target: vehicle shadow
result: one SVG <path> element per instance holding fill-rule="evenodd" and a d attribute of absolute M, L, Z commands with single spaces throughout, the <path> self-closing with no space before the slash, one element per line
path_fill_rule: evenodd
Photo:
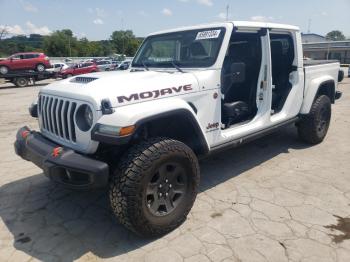
<path fill-rule="evenodd" d="M 108 196 L 105 191 L 82 192 L 67 190 L 50 182 L 44 175 L 40 174 L 9 183 L 0 188 L 0 215 L 8 230 L 14 235 L 14 247 L 42 261 L 55 261 L 59 260 L 72 261 L 90 253 L 102 258 L 109 258 L 127 253 L 142 247 L 155 240 L 141 238 L 128 231 L 116 222 L 109 208 Z M 279 132 L 238 148 L 221 152 L 200 161 L 201 173 L 201 179 L 200 192 L 205 191 L 263 163 L 282 153 L 288 153 L 289 149 L 302 149 L 307 146 L 298 141 L 294 128 L 287 128 Z"/>

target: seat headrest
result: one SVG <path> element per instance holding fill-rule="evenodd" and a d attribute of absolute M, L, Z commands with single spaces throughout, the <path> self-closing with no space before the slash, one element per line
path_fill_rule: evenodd
<path fill-rule="evenodd" d="M 229 48 L 229 56 L 231 56 L 233 58 L 244 58 L 251 57 L 252 55 L 252 50 L 251 46 L 249 42 L 239 42 L 235 43 L 232 43 Z"/>
<path fill-rule="evenodd" d="M 206 56 L 208 55 L 203 46 L 200 42 L 193 42 L 190 46 L 190 52 L 191 56 Z"/>

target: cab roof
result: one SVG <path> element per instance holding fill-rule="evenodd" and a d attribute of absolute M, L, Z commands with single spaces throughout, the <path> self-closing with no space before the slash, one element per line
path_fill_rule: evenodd
<path fill-rule="evenodd" d="M 282 24 L 276 23 L 261 22 L 247 21 L 227 21 L 223 22 L 218 22 L 189 26 L 174 28 L 175 29 L 164 30 L 152 33 L 149 35 L 154 35 L 168 33 L 180 31 L 193 30 L 203 28 L 216 27 L 220 27 L 224 26 L 228 24 L 232 24 L 236 27 L 251 28 L 262 28 L 281 29 L 295 31 L 300 31 L 299 27 L 291 25 Z"/>

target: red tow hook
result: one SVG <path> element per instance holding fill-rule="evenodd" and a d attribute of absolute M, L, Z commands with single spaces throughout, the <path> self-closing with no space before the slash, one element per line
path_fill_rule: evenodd
<path fill-rule="evenodd" d="M 63 149 L 62 147 L 55 147 L 52 152 L 52 156 L 55 157 L 57 157 L 62 153 Z"/>
<path fill-rule="evenodd" d="M 25 139 L 27 138 L 30 133 L 30 131 L 26 130 L 24 131 L 22 131 L 21 134 L 22 138 Z"/>

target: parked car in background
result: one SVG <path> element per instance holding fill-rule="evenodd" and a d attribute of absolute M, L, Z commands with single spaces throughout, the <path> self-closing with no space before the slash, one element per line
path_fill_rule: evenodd
<path fill-rule="evenodd" d="M 66 63 L 73 63 L 73 59 L 69 58 L 65 58 L 64 61 Z"/>
<path fill-rule="evenodd" d="M 117 69 L 120 70 L 126 70 L 130 67 L 131 61 L 127 60 L 129 61 L 125 61 L 121 62 L 121 64 L 119 65 Z"/>
<path fill-rule="evenodd" d="M 46 71 L 57 73 L 61 71 L 62 70 L 64 70 L 70 67 L 67 64 L 63 63 L 53 63 L 51 68 L 47 69 Z"/>
<path fill-rule="evenodd" d="M 118 67 L 121 62 L 120 61 L 112 60 L 112 63 L 114 67 L 114 69 L 117 69 Z"/>
<path fill-rule="evenodd" d="M 43 53 L 31 52 L 27 52 L 25 53 L 17 53 L 12 55 L 8 58 L 0 61 L 0 74 L 6 74 L 10 71 L 17 70 L 35 70 L 39 72 L 43 72 L 46 68 L 50 68 L 51 66 L 48 56 L 47 56 Z"/>
<path fill-rule="evenodd" d="M 111 61 L 107 60 L 99 60 L 101 61 L 97 61 L 96 64 L 100 70 L 101 71 L 109 71 L 114 69 L 115 68 L 115 64 L 114 66 Z"/>
<path fill-rule="evenodd" d="M 87 62 L 89 63 L 76 64 L 64 70 L 61 70 L 58 74 L 59 77 L 66 78 L 74 76 L 83 74 L 96 72 L 100 71 L 96 64 L 91 62 Z"/>
<path fill-rule="evenodd" d="M 350 77 L 350 65 L 348 68 L 348 77 Z"/>

